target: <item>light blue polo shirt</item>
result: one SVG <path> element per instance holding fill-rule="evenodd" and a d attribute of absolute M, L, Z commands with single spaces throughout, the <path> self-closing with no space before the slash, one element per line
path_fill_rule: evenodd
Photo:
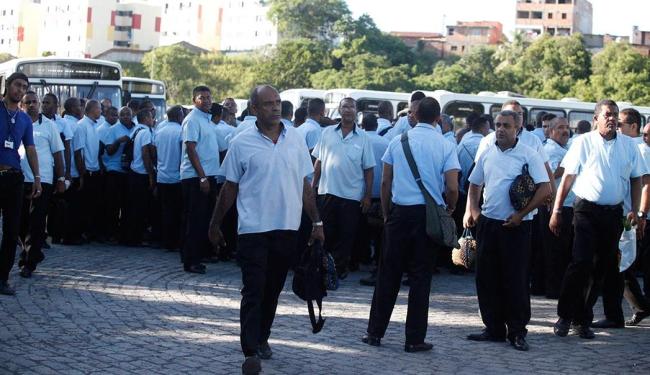
<path fill-rule="evenodd" d="M 73 136 L 71 142 L 71 160 L 70 173 L 72 178 L 75 178 L 79 177 L 78 168 L 77 170 L 76 163 L 74 153 L 79 150 L 83 150 L 84 144 L 81 139 L 81 134 L 77 134 L 81 132 L 79 124 L 78 125 L 79 120 L 75 117 L 71 115 L 65 115 L 63 119 L 67 121 Z"/>
<path fill-rule="evenodd" d="M 562 161 L 566 154 L 568 150 L 568 148 L 562 146 L 549 137 L 544 145 L 545 151 L 549 158 L 549 165 L 554 174 L 561 165 Z M 571 189 L 567 195 L 563 205 L 563 207 L 572 207 L 575 200 L 575 195 Z M 557 186 L 559 186 L 561 181 L 561 177 L 555 180 Z"/>
<path fill-rule="evenodd" d="M 403 116 L 398 118 L 392 129 L 391 129 L 384 135 L 387 139 L 391 140 L 396 137 L 411 129 L 410 123 L 408 121 L 408 116 Z M 442 131 L 439 126 L 435 126 L 434 129 L 438 134 L 442 135 Z"/>
<path fill-rule="evenodd" d="M 336 126 L 331 126 L 324 129 L 320 141 L 313 150 L 312 155 L 321 162 L 321 172 L 318 191 L 319 195 L 330 194 L 341 198 L 361 201 L 367 188 L 372 190 L 372 186 L 366 187 L 364 179 L 364 170 L 374 167 L 376 163 L 372 147 L 367 135 L 364 130 L 354 127 L 344 139 L 340 124 Z"/>
<path fill-rule="evenodd" d="M 249 128 L 255 127 L 257 119 L 257 117 L 255 116 L 249 115 L 244 118 L 244 121 L 240 122 L 235 129 L 230 135 L 227 139 L 228 143 L 232 142 L 232 139 L 242 132 L 248 129 Z"/>
<path fill-rule="evenodd" d="M 184 120 L 182 126 L 182 156 L 180 172 L 182 179 L 186 179 L 198 177 L 196 170 L 193 167 L 187 154 L 186 142 L 196 142 L 195 148 L 199 158 L 200 163 L 206 176 L 217 176 L 220 167 L 219 150 L 225 150 L 227 145 L 219 143 L 219 139 L 214 129 L 214 125 L 211 121 L 211 114 L 202 111 L 196 107 Z"/>
<path fill-rule="evenodd" d="M 38 160 L 39 170 L 42 183 L 52 184 L 54 179 L 54 159 L 53 154 L 64 151 L 64 146 L 55 123 L 42 115 L 41 119 L 33 123 L 33 136 L 35 148 Z M 26 156 L 24 145 L 20 145 L 19 151 L 21 168 L 24 174 L 25 182 L 34 182 L 34 176 Z"/>
<path fill-rule="evenodd" d="M 157 183 L 172 184 L 180 182 L 180 171 L 182 140 L 182 130 L 181 125 L 175 122 L 168 121 L 163 129 L 159 130 L 155 135 L 154 142 L 157 152 Z"/>
<path fill-rule="evenodd" d="M 310 118 L 308 118 L 301 126 L 297 128 L 298 131 L 304 139 L 309 150 L 313 150 L 320 140 L 322 133 L 323 129 L 318 122 Z"/>
<path fill-rule="evenodd" d="M 439 205 L 445 205 L 442 195 L 444 188 L 444 173 L 453 170 L 459 170 L 460 168 L 454 145 L 445 140 L 441 134 L 435 131 L 435 127 L 429 124 L 420 123 L 408 131 L 408 141 L 420 175 L 425 187 L 429 193 Z M 405 156 L 401 142 L 401 136 L 396 136 L 391 141 L 381 161 L 393 166 L 392 197 L 392 203 L 408 206 L 425 204 L 425 199 L 412 173 Z"/>
<path fill-rule="evenodd" d="M 237 196 L 238 234 L 266 232 L 276 230 L 298 230 L 301 221 L 304 178 L 313 172 L 312 162 L 303 139 L 294 128 L 284 127 L 276 144 L 254 127 L 240 133 L 231 143 L 223 165 L 222 172 L 228 181 L 239 184 L 239 192 Z"/>
<path fill-rule="evenodd" d="M 115 125 L 111 126 L 104 140 L 105 145 L 111 145 L 118 139 L 124 136 L 128 136 L 131 137 L 136 127 L 134 123 L 130 129 L 120 122 L 117 122 Z M 105 153 L 106 157 L 104 161 L 105 166 L 108 171 L 120 172 L 121 173 L 126 173 L 126 171 L 122 168 L 121 161 L 122 154 L 126 143 L 121 143 L 116 151 L 112 156 Z"/>
<path fill-rule="evenodd" d="M 220 147 L 219 152 L 226 151 L 228 144 L 227 138 L 234 132 L 236 128 L 227 124 L 223 121 L 221 121 L 217 124 L 212 123 L 213 128 L 217 135 Z M 224 149 L 223 147 L 227 147 Z"/>
<path fill-rule="evenodd" d="M 102 143 L 107 146 L 107 140 L 110 130 L 115 124 L 114 125 L 110 125 L 107 121 L 104 120 L 97 128 L 97 134 L 100 141 Z M 105 166 L 108 160 L 108 155 L 104 149 L 104 152 L 102 156 L 102 161 L 104 165 Z"/>
<path fill-rule="evenodd" d="M 463 189 L 469 176 L 469 171 L 474 162 L 474 158 L 478 150 L 480 143 L 484 136 L 480 133 L 476 133 L 471 131 L 461 138 L 461 142 L 457 145 L 456 150 L 461 169 L 460 173 L 461 175 L 459 182 L 459 190 L 464 193 L 468 193 Z"/>
<path fill-rule="evenodd" d="M 373 185 L 372 198 L 379 198 L 380 196 L 381 182 L 383 170 L 383 163 L 381 159 L 385 152 L 389 144 L 389 140 L 383 137 L 378 135 L 377 131 L 366 131 L 367 135 L 372 147 L 376 165 L 375 163 L 373 178 Z"/>
<path fill-rule="evenodd" d="M 134 140 L 133 147 L 133 160 L 130 166 L 132 171 L 139 174 L 147 174 L 144 164 L 142 156 L 142 147 L 152 144 L 153 133 L 153 129 L 148 127 L 144 126 L 142 130 L 138 132 Z"/>
<path fill-rule="evenodd" d="M 382 118 L 378 118 L 377 121 L 378 124 L 377 131 L 376 131 L 378 134 L 382 132 L 384 129 L 391 128 L 392 126 L 391 122 L 389 120 Z M 386 135 L 386 133 L 383 134 Z"/>
<path fill-rule="evenodd" d="M 100 140 L 96 130 L 99 126 L 99 122 L 91 119 L 85 115 L 78 123 L 80 131 L 75 134 L 75 143 L 83 144 L 83 152 L 86 169 L 89 171 L 99 171 L 100 168 L 99 163 L 99 148 Z"/>

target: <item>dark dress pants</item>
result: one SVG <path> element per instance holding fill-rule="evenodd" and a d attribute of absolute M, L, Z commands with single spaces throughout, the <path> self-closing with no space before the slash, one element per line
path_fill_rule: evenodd
<path fill-rule="evenodd" d="M 200 189 L 200 179 L 197 177 L 182 180 L 183 201 L 186 220 L 184 234 L 184 239 L 183 248 L 181 252 L 181 261 L 186 266 L 196 265 L 200 263 L 202 258 L 213 255 L 213 247 L 209 240 L 208 235 L 209 224 L 218 193 L 219 189 L 215 177 L 208 177 L 210 188 L 209 194 L 203 193 Z"/>
<path fill-rule="evenodd" d="M 157 185 L 161 207 L 161 213 L 162 231 L 161 231 L 163 247 L 168 250 L 179 250 L 181 247 L 181 242 L 183 230 L 182 223 L 183 222 L 182 187 L 180 181 L 179 183 L 171 184 L 158 183 Z"/>
<path fill-rule="evenodd" d="M 623 211 L 621 206 L 601 206 L 585 200 L 578 198 L 574 204 L 574 238 L 572 254 L 572 259 L 568 267 L 563 281 L 557 308 L 559 317 L 571 321 L 578 325 L 590 325 L 593 319 L 593 307 L 597 300 L 599 294 L 602 290 L 605 315 L 611 318 L 622 319 L 622 311 L 620 300 L 623 289 L 621 285 L 623 281 L 618 269 L 618 243 L 623 230 L 622 218 Z M 618 306 L 609 302 L 619 300 Z M 605 278 L 613 282 L 602 283 Z"/>
<path fill-rule="evenodd" d="M 104 202 L 104 195 L 103 176 L 100 171 L 88 171 L 84 177 L 83 188 L 81 191 L 81 212 L 83 220 L 81 223 L 84 232 L 89 239 L 96 239 L 103 236 L 104 228 L 103 228 Z"/>
<path fill-rule="evenodd" d="M 385 240 L 372 301 L 367 331 L 371 335 L 381 338 L 385 334 L 400 288 L 403 273 L 407 271 L 410 282 L 406 323 L 406 344 L 416 344 L 423 343 L 426 335 L 428 320 L 429 298 L 433 267 L 437 250 L 434 244 L 426 234 L 426 209 L 424 205 L 404 206 L 394 205 L 384 228 Z"/>
<path fill-rule="evenodd" d="M 522 221 L 518 227 L 512 228 L 503 227 L 504 221 L 491 219 L 481 215 L 477 224 L 477 245 L 476 282 L 477 294 L 481 316 L 486 329 L 493 337 L 513 339 L 517 336 L 525 336 L 527 332 L 526 328 L 531 316 L 529 278 L 529 268 L 531 252 L 531 221 Z"/>
<path fill-rule="evenodd" d="M 241 267 L 243 287 L 241 291 L 242 296 L 240 314 L 241 333 L 240 335 L 242 351 L 246 357 L 255 354 L 259 344 L 268 341 L 276 311 L 279 296 L 284 286 L 289 266 L 293 263 L 295 253 L 297 237 L 297 231 L 289 231 L 283 230 L 258 233 L 243 234 L 239 235 L 237 257 Z"/>
<path fill-rule="evenodd" d="M 109 237 L 124 239 L 126 227 L 125 218 L 126 208 L 128 203 L 127 199 L 128 195 L 128 173 L 113 171 L 107 171 L 106 178 L 105 192 L 104 196 L 106 201 L 105 228 L 106 235 Z"/>
<path fill-rule="evenodd" d="M 647 220 L 643 239 L 637 242 L 637 256 L 635 264 L 637 268 L 633 266 L 627 269 L 624 273 L 625 284 L 624 297 L 630 305 L 634 312 L 650 312 L 650 224 Z M 641 271 L 643 275 L 643 290 L 637 279 L 637 271 Z"/>
<path fill-rule="evenodd" d="M 19 232 L 20 219 L 23 196 L 23 184 L 24 178 L 21 170 L 12 169 L 7 171 L 0 171 L 0 213 L 2 217 L 2 238 L 0 246 L 0 281 L 7 281 L 11 269 L 15 260 L 16 248 Z"/>
<path fill-rule="evenodd" d="M 35 271 L 37 264 L 44 260 L 44 256 L 42 249 L 46 237 L 45 232 L 46 218 L 50 197 L 52 196 L 53 188 L 52 184 L 42 183 L 42 193 L 38 198 L 30 199 L 30 195 L 32 190 L 32 183 L 24 183 L 24 190 L 21 220 L 20 237 L 23 244 L 23 249 L 20 254 L 19 266 Z"/>
<path fill-rule="evenodd" d="M 337 271 L 339 275 L 343 274 L 347 272 L 351 254 L 355 242 L 361 209 L 359 201 L 341 198 L 330 194 L 321 196 L 321 214 L 324 225 L 325 240 L 324 245 L 325 249 L 331 254 L 334 259 Z"/>
<path fill-rule="evenodd" d="M 130 246 L 140 246 L 142 243 L 143 235 L 146 228 L 149 215 L 149 206 L 151 193 L 149 189 L 149 176 L 146 174 L 139 174 L 131 171 L 128 175 L 128 199 L 129 203 L 126 215 L 126 232 L 127 230 L 126 244 Z"/>
<path fill-rule="evenodd" d="M 545 283 L 546 297 L 555 299 L 559 298 L 560 291 L 565 272 L 571 260 L 571 256 L 573 243 L 573 207 L 562 207 L 562 222 L 560 235 L 556 236 L 546 227 L 547 234 L 546 235 L 549 239 L 549 245 L 546 249 L 546 253 L 544 259 L 546 265 L 545 270 Z"/>
<path fill-rule="evenodd" d="M 80 178 L 74 178 L 71 184 L 64 194 L 64 198 L 66 202 L 66 208 L 63 214 L 64 218 L 63 231 L 63 237 L 64 243 L 78 243 L 81 239 L 81 235 L 83 231 L 82 222 L 83 224 L 82 211 L 83 213 L 82 191 L 80 191 Z"/>
<path fill-rule="evenodd" d="M 534 217 L 531 224 L 531 293 L 534 295 L 544 295 L 547 293 L 546 286 L 546 276 L 547 263 L 546 256 L 549 252 L 551 230 L 548 228 L 550 217 L 549 212 L 545 206 L 538 207 L 538 212 Z"/>

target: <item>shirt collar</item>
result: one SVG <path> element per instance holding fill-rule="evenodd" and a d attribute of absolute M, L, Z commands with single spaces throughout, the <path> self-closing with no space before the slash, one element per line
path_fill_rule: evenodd
<path fill-rule="evenodd" d="M 498 150 L 502 152 L 507 152 L 513 150 L 517 147 L 519 141 L 519 137 L 517 137 L 513 146 L 505 150 L 501 151 L 501 150 L 498 145 L 498 140 L 495 140 L 495 148 L 496 146 Z"/>
<path fill-rule="evenodd" d="M 285 124 L 281 121 L 280 122 L 281 129 L 280 136 L 281 137 L 286 136 L 287 129 Z M 255 121 L 254 126 L 258 133 L 264 138 L 270 140 L 270 138 L 269 138 L 261 132 L 257 123 L 257 121 Z"/>
<path fill-rule="evenodd" d="M 243 121 L 247 121 L 249 120 L 256 121 L 257 119 L 257 117 L 252 115 L 249 115 L 245 116 L 245 117 Z"/>
<path fill-rule="evenodd" d="M 322 126 L 318 122 L 311 118 L 307 118 L 305 122 L 306 124 L 307 122 L 317 125 L 318 127 Z"/>
<path fill-rule="evenodd" d="M 435 130 L 435 127 L 433 125 L 424 123 L 417 123 L 414 128 L 427 128 L 425 129 Z"/>
<path fill-rule="evenodd" d="M 357 133 L 357 128 L 358 126 L 355 122 L 355 125 L 353 127 L 352 133 L 356 135 Z M 339 123 L 336 127 L 335 131 L 341 131 L 341 127 L 342 123 Z"/>
<path fill-rule="evenodd" d="M 94 120 L 91 118 L 85 115 L 84 114 L 84 118 L 88 119 L 90 123 L 90 124 L 95 125 L 99 124 L 98 123 L 98 120 Z"/>

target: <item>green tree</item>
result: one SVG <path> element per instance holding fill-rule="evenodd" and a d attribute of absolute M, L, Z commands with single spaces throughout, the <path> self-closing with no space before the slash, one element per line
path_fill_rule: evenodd
<path fill-rule="evenodd" d="M 149 76 L 144 67 L 143 63 L 122 61 L 118 63 L 122 66 L 123 75 L 129 77 L 137 77 L 148 78 Z"/>
<path fill-rule="evenodd" d="M 15 57 L 8 53 L 0 53 L 0 63 L 8 61 L 14 59 Z"/>
<path fill-rule="evenodd" d="M 175 45 L 156 48 L 144 55 L 142 63 L 150 77 L 163 81 L 167 87 L 168 99 L 172 104 L 184 104 L 191 102 L 191 94 L 193 87 L 199 84 L 205 72 L 196 68 L 194 61 L 198 56 L 179 46 Z"/>
<path fill-rule="evenodd" d="M 344 0 L 269 0 L 270 6 L 268 15 L 269 19 L 276 23 L 281 37 L 289 39 L 296 38 L 304 38 L 320 40 L 331 42 L 335 40 L 338 36 L 334 29 L 334 25 L 340 20 L 350 17 L 351 13 Z"/>

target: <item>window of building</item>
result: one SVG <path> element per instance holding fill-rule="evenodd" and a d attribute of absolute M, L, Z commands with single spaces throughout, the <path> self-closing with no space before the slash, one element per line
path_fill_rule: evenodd
<path fill-rule="evenodd" d="M 67 40 L 69 43 L 71 39 L 70 36 L 67 36 Z"/>
<path fill-rule="evenodd" d="M 0 39 L 0 44 L 4 44 L 4 39 Z"/>
<path fill-rule="evenodd" d="M 451 51 L 457 51 L 458 47 L 457 49 L 457 46 L 451 46 Z"/>
<path fill-rule="evenodd" d="M 548 13 L 547 15 L 547 19 L 553 19 L 553 13 Z"/>
<path fill-rule="evenodd" d="M 556 4 L 557 1 L 555 0 L 545 0 L 545 3 L 548 4 Z"/>
<path fill-rule="evenodd" d="M 530 18 L 530 12 L 528 11 L 518 11 L 517 14 L 517 18 L 526 19 Z"/>
<path fill-rule="evenodd" d="M 534 19 L 542 19 L 543 17 L 543 13 L 539 11 L 533 11 L 531 14 L 531 18 Z"/>
<path fill-rule="evenodd" d="M 448 35 L 454 35 L 454 31 L 455 31 L 453 27 L 449 27 L 448 30 Z"/>
<path fill-rule="evenodd" d="M 2 16 L 6 16 L 6 10 L 3 10 L 2 12 Z"/>
<path fill-rule="evenodd" d="M 567 19 L 567 13 L 562 13 L 561 18 L 563 19 Z"/>
<path fill-rule="evenodd" d="M 568 28 L 558 28 L 557 31 L 557 35 L 560 36 L 565 36 L 570 35 L 570 29 Z"/>
<path fill-rule="evenodd" d="M 561 4 L 572 4 L 572 0 L 558 0 L 558 3 Z"/>

